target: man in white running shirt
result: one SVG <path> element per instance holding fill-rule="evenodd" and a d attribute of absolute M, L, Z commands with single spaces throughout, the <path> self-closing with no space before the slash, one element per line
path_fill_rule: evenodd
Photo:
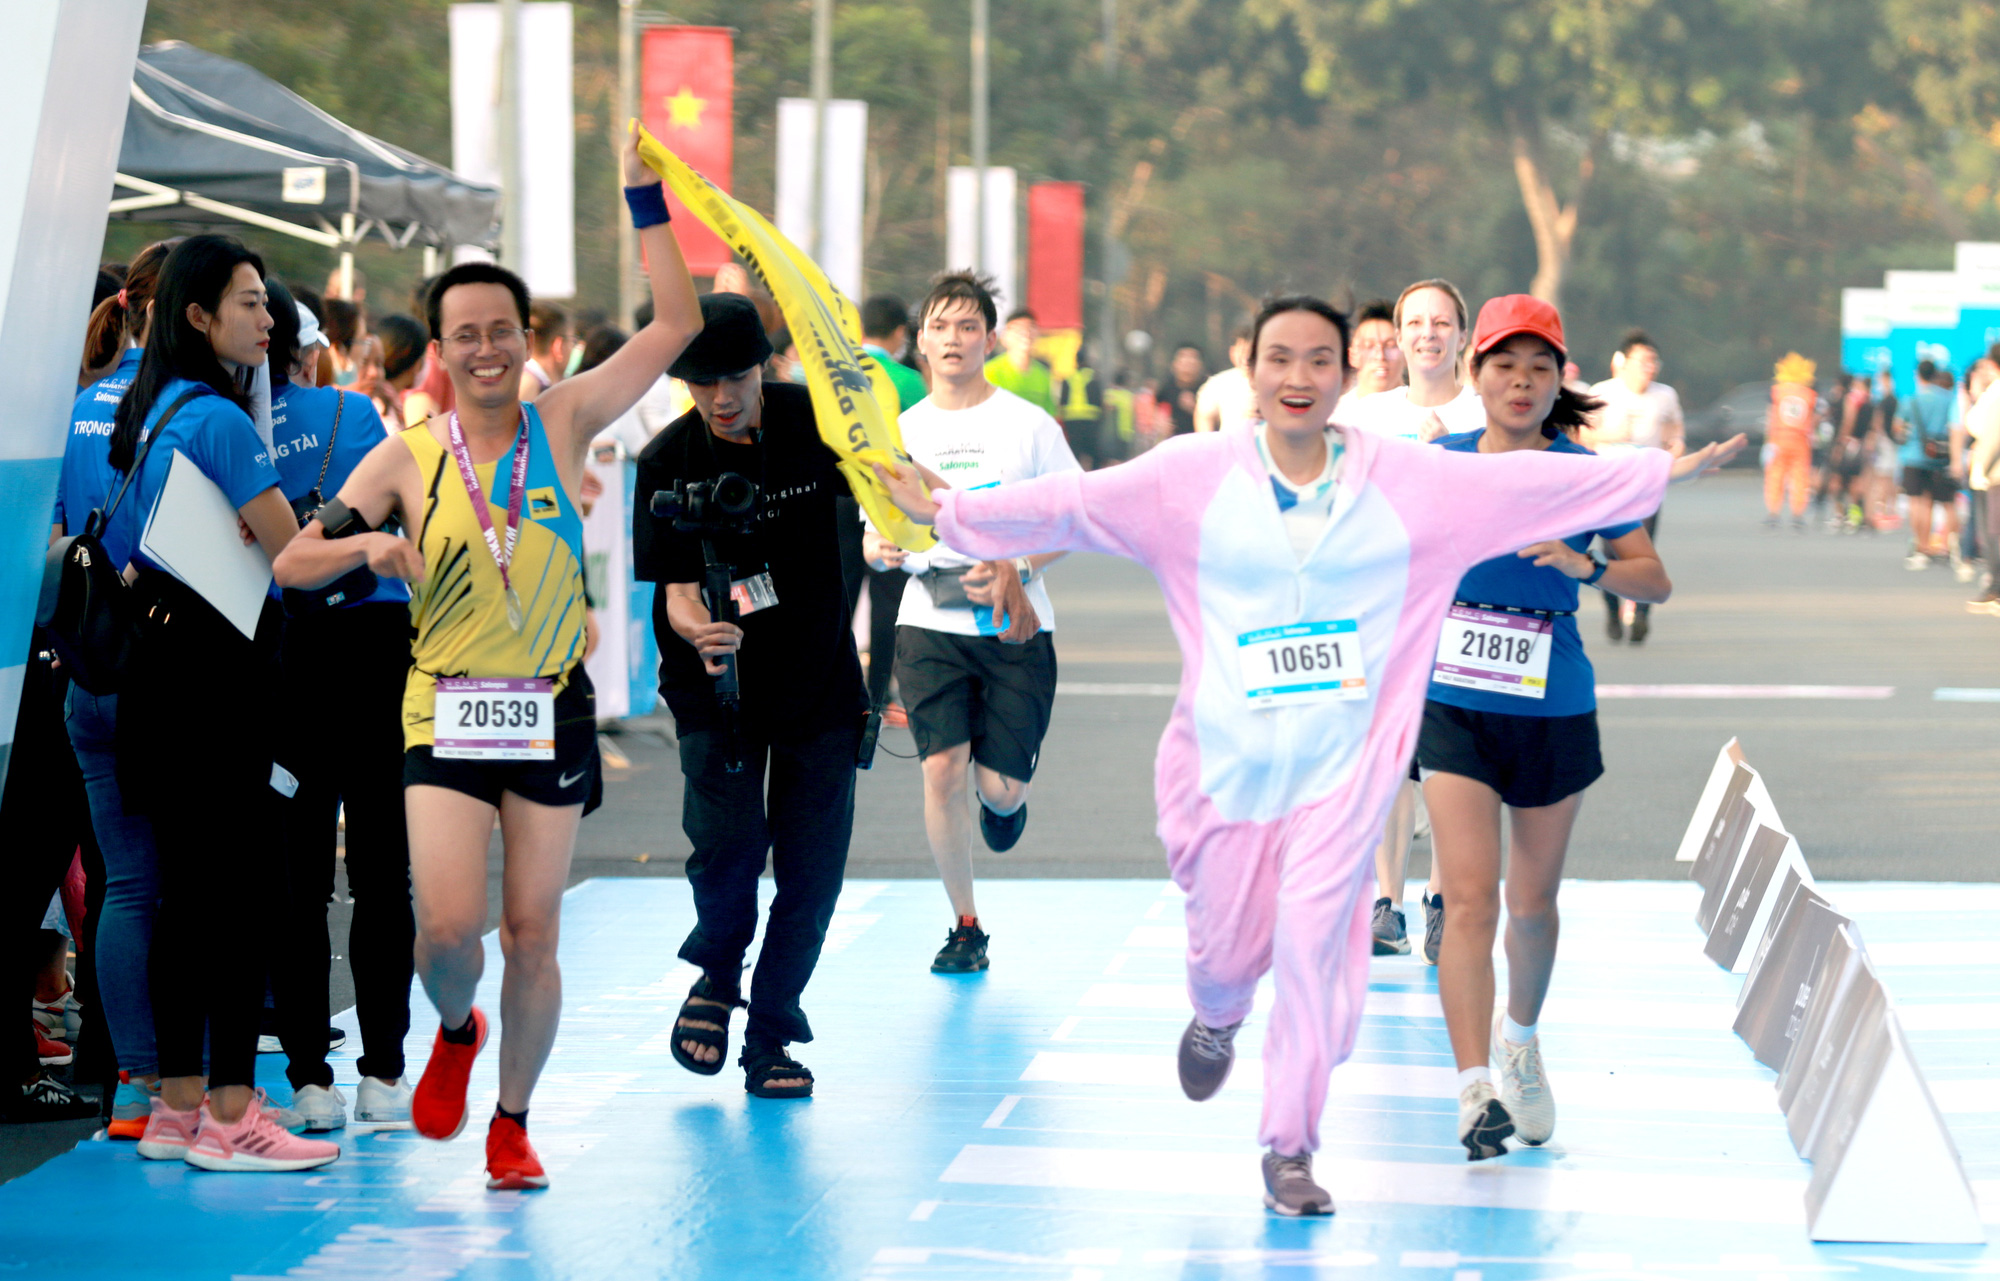
<path fill-rule="evenodd" d="M 1063 553 L 1024 556 L 1008 561 L 977 561 L 940 543 L 923 553 L 905 552 L 870 529 L 863 547 L 877 571 L 898 565 L 909 574 L 898 616 L 895 675 L 923 767 L 926 833 L 956 920 L 932 966 L 936 974 L 985 971 L 988 936 L 980 926 L 973 890 L 968 774 L 974 779 L 982 837 L 996 853 L 1011 849 L 1026 828 L 1026 798 L 1052 711 L 1057 676 L 1053 610 L 1042 575 Z M 932 372 L 931 394 L 898 419 L 909 456 L 958 490 L 982 489 L 1079 467 L 1059 424 L 1039 407 L 989 382 L 984 364 L 994 342 L 995 307 L 989 281 L 968 271 L 939 275 L 919 310 L 919 346 Z"/>
<path fill-rule="evenodd" d="M 1230 367 L 1208 378 L 1198 390 L 1195 413 L 1195 432 L 1208 432 L 1247 425 L 1256 419 L 1253 395 L 1247 373 L 1251 334 L 1248 325 L 1239 328 L 1234 335 L 1229 350 Z"/>
<path fill-rule="evenodd" d="M 1581 435 L 1581 443 L 1603 456 L 1615 456 L 1646 448 L 1661 448 L 1678 455 L 1685 445 L 1685 428 L 1679 397 L 1673 388 L 1655 380 L 1661 366 L 1659 351 L 1645 331 L 1633 329 L 1626 332 L 1612 360 L 1613 378 L 1590 386 L 1589 395 L 1603 403 Z M 1608 592 L 1601 592 L 1607 613 L 1607 637 L 1614 642 L 1628 635 L 1623 600 Z M 1628 632 L 1632 644 L 1642 643 L 1650 630 L 1650 604 L 1634 604 Z M 1658 512 L 1643 521 L 1649 539 L 1657 538 Z"/>
<path fill-rule="evenodd" d="M 1392 314 L 1408 384 L 1354 399 L 1345 417 L 1336 408 L 1334 423 L 1417 441 L 1428 441 L 1444 434 L 1483 429 L 1486 415 L 1478 395 L 1461 381 L 1462 357 L 1468 334 L 1467 310 L 1462 294 L 1448 280 L 1432 279 L 1409 285 L 1398 298 Z"/>
<path fill-rule="evenodd" d="M 1336 404 L 1332 420 L 1340 424 L 1349 421 L 1355 406 L 1362 398 L 1401 388 L 1404 380 L 1404 358 L 1399 344 L 1393 304 L 1384 298 L 1363 304 L 1353 315 L 1353 328 L 1348 347 L 1349 385 Z"/>

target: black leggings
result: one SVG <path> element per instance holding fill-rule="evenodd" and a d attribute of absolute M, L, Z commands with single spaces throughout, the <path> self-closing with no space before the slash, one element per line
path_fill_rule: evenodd
<path fill-rule="evenodd" d="M 269 860 L 281 797 L 271 788 L 276 642 L 282 627 L 282 611 L 267 601 L 254 644 L 187 588 L 164 574 L 146 570 L 134 586 L 146 623 L 121 692 L 116 751 L 119 783 L 129 811 L 146 814 L 153 822 L 162 894 L 149 962 L 161 1076 L 201 1076 L 205 1034 L 209 1043 L 209 1087 L 253 1085 L 258 1026 L 266 980 L 265 946 L 281 895 Z"/>
<path fill-rule="evenodd" d="M 68 681 L 39 654 L 29 655 L 11 748 L 0 748 L 6 772 L 4 792 L 0 792 L 0 830 L 7 834 L 0 870 L 0 952 L 10 966 L 17 1011 L 20 996 L 34 996 L 34 977 L 46 955 L 45 940 L 39 929 L 51 897 L 64 880 L 79 846 L 91 844 L 87 803 L 83 801 L 82 779 L 73 753 L 67 749 L 61 713 Z M 17 1026 L 0 1051 L 0 1102 L 9 1102 L 13 1087 L 38 1073 L 40 1064 L 31 1022 Z M 85 978 L 89 952 L 86 939 L 78 939 L 79 983 Z"/>
<path fill-rule="evenodd" d="M 338 815 L 344 803 L 346 820 L 346 874 L 354 908 L 347 948 L 362 1036 L 360 1074 L 390 1081 L 403 1075 L 415 933 L 404 800 L 401 704 L 410 661 L 410 614 L 403 604 L 379 602 L 326 611 L 288 622 L 282 653 L 285 736 L 276 759 L 299 780 L 298 793 L 281 807 L 286 900 L 282 928 L 271 954 L 279 1030 L 293 1088 L 334 1083 L 326 1055 L 331 957 L 326 913 L 334 890 Z"/>

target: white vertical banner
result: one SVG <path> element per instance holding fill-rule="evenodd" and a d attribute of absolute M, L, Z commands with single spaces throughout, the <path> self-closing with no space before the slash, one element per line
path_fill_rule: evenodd
<path fill-rule="evenodd" d="M 570 3 L 536 0 L 520 5 L 518 56 L 522 263 L 515 266 L 536 296 L 567 298 L 575 295 L 573 17 Z M 454 3 L 449 10 L 453 169 L 474 181 L 500 184 L 502 172 L 499 128 L 501 24 L 500 6 L 494 3 Z M 486 255 L 459 251 L 455 260 Z"/>
<path fill-rule="evenodd" d="M 836 289 L 858 304 L 863 298 L 863 241 L 867 112 L 866 101 L 833 99 L 827 102 L 827 143 L 823 173 L 821 234 L 816 253 L 813 248 L 811 211 L 817 114 L 812 99 L 782 98 L 778 102 L 776 209 L 776 226 L 785 236 L 815 259 Z"/>
<path fill-rule="evenodd" d="M 14 732 L 76 379 L 145 10 L 144 0 L 15 0 L 0 7 L 0 205 L 0 380 L 8 389 L 8 411 L 0 420 L 0 776 L 4 776 Z"/>
<path fill-rule="evenodd" d="M 979 265 L 997 282 L 996 301 L 1003 317 L 1019 294 L 1017 287 L 1017 189 L 1015 169 L 990 166 L 986 171 L 984 199 L 985 224 L 984 229 L 985 250 L 982 263 L 974 251 L 977 217 L 976 194 L 979 184 L 972 166 L 952 166 L 948 174 L 948 269 L 955 270 Z"/>
<path fill-rule="evenodd" d="M 628 673 L 630 590 L 631 574 L 629 564 L 630 521 L 627 517 L 625 471 L 616 443 L 599 436 L 585 462 L 585 471 L 603 487 L 583 517 L 584 571 L 598 628 L 598 644 L 585 663 L 596 697 L 596 712 L 599 722 L 622 719 L 630 714 L 630 679 Z"/>

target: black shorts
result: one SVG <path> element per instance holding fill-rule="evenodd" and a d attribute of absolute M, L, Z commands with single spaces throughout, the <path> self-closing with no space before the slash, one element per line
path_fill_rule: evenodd
<path fill-rule="evenodd" d="M 1956 498 L 1958 491 L 1958 483 L 1945 468 L 1935 468 L 1903 466 L 1901 482 L 1903 494 L 1911 497 L 1928 496 L 1939 502 L 1950 502 Z"/>
<path fill-rule="evenodd" d="M 1850 438 L 1846 445 L 1836 451 L 1835 474 L 1842 478 L 1851 480 L 1861 474 L 1867 459 L 1867 452 L 1858 440 Z"/>
<path fill-rule="evenodd" d="M 1057 665 L 1051 632 L 1043 631 L 1022 645 L 1007 644 L 991 637 L 961 635 L 912 626 L 897 627 L 895 674 L 919 754 L 927 756 L 970 742 L 973 760 L 1015 780 L 1030 781 L 1037 765 L 1040 746 L 1049 726 L 1057 678 Z"/>
<path fill-rule="evenodd" d="M 602 803 L 602 775 L 597 740 L 594 689 L 580 664 L 555 699 L 555 755 L 552 761 L 505 761 L 438 758 L 428 744 L 406 749 L 403 773 L 403 786 L 432 785 L 456 791 L 498 807 L 505 791 L 535 803 L 555 807 L 583 804 L 586 816 Z"/>
<path fill-rule="evenodd" d="M 1418 746 L 1418 761 L 1424 774 L 1443 772 L 1472 778 L 1494 789 L 1506 805 L 1516 808 L 1542 808 L 1586 789 L 1604 773 L 1595 712 L 1561 718 L 1475 711 L 1428 699 L 1425 705 Z"/>

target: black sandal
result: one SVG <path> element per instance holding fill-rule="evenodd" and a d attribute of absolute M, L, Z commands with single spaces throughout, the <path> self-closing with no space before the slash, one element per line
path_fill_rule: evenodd
<path fill-rule="evenodd" d="M 746 1044 L 738 1062 L 746 1071 L 745 1090 L 756 1097 L 772 1099 L 792 1099 L 811 1097 L 814 1079 L 812 1072 L 802 1064 L 790 1058 L 780 1046 L 755 1047 Z M 769 1083 L 777 1079 L 804 1079 L 804 1085 L 774 1086 Z"/>
<path fill-rule="evenodd" d="M 735 994 L 721 995 L 704 975 L 693 987 L 676 1016 L 670 1048 L 673 1059 L 689 1071 L 703 1075 L 716 1075 L 722 1071 L 727 1061 L 729 1019 L 734 1009 L 746 1007 L 746 1003 Z M 692 1041 L 698 1046 L 715 1048 L 718 1057 L 712 1062 L 705 1062 L 694 1057 L 683 1047 L 683 1041 Z M 684 1025 L 683 1019 L 719 1024 L 716 1028 Z"/>

